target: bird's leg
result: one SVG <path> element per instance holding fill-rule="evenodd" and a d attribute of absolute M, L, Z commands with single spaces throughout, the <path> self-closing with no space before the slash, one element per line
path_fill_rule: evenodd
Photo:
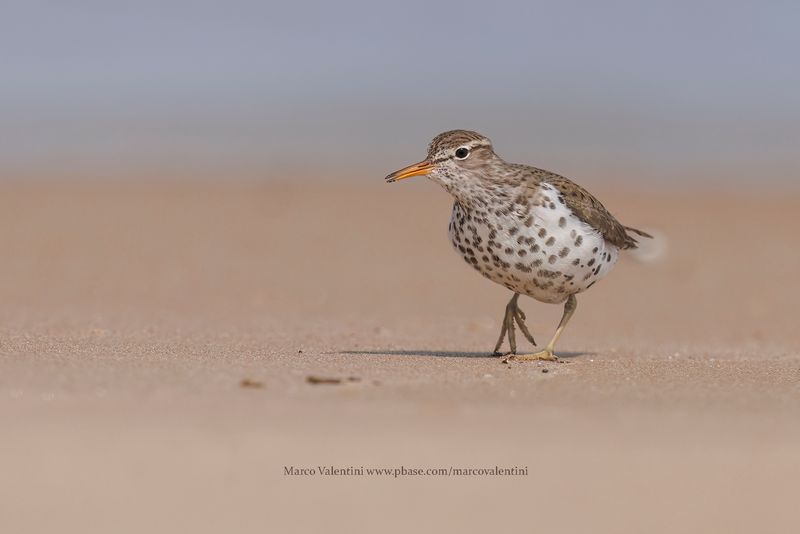
<path fill-rule="evenodd" d="M 510 346 L 510 353 L 513 354 L 516 352 L 516 344 L 514 326 L 514 311 L 519 294 L 515 293 L 514 295 L 508 303 L 506 307 L 500 336 L 495 347 L 494 352 L 495 355 L 501 355 L 500 349 L 507 333 Z"/>
<path fill-rule="evenodd" d="M 535 346 L 537 345 L 534 338 L 530 332 L 525 324 L 526 317 L 523 311 L 517 306 L 514 311 L 514 317 L 518 325 L 526 338 L 529 342 Z"/>
<path fill-rule="evenodd" d="M 519 309 L 518 304 L 519 293 L 515 293 L 507 304 L 500 335 L 494 351 L 494 355 L 501 355 L 500 349 L 507 333 L 510 346 L 510 353 L 515 355 L 516 351 L 515 326 L 515 322 L 519 325 L 520 329 L 524 335 L 532 344 L 536 345 L 535 341 L 524 323 L 525 319 L 525 314 Z"/>
<path fill-rule="evenodd" d="M 493 353 L 496 357 L 502 355 L 500 349 L 505 338 L 507 330 L 507 322 L 504 317 L 502 323 L 501 332 Z"/>
<path fill-rule="evenodd" d="M 519 355 L 511 354 L 502 361 L 506 363 L 511 360 L 537 360 L 558 361 L 554 353 L 554 349 L 555 345 L 577 307 L 577 301 L 574 295 L 570 295 L 565 304 L 563 314 L 560 322 L 553 337 L 543 351 L 531 354 Z"/>

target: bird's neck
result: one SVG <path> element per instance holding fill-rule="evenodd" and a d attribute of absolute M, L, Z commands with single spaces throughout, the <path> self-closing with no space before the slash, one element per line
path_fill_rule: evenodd
<path fill-rule="evenodd" d="M 478 174 L 473 172 L 458 179 L 442 184 L 445 188 L 463 208 L 473 210 L 485 209 L 511 203 L 518 193 L 519 185 L 512 180 L 498 178 L 492 172 Z"/>

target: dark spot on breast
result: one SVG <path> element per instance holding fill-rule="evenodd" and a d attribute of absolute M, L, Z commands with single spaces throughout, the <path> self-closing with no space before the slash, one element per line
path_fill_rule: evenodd
<path fill-rule="evenodd" d="M 557 258 L 555 255 L 552 255 L 548 257 L 548 261 L 550 264 L 554 264 L 556 262 Z"/>
<path fill-rule="evenodd" d="M 514 235 L 518 232 L 518 228 L 517 227 L 513 227 L 509 229 L 509 235 L 513 236 Z"/>
<path fill-rule="evenodd" d="M 579 236 L 575 239 L 574 246 L 577 247 L 581 246 L 581 245 L 583 241 L 583 236 Z"/>
<path fill-rule="evenodd" d="M 561 275 L 561 271 L 555 271 L 544 269 L 540 269 L 542 270 L 537 271 L 537 276 L 544 278 L 551 279 L 556 278 Z"/>
<path fill-rule="evenodd" d="M 531 267 L 528 266 L 520 262 L 516 262 L 515 267 L 519 270 L 528 273 L 532 271 Z"/>
<path fill-rule="evenodd" d="M 546 242 L 545 244 L 548 246 L 552 246 L 555 242 L 555 238 L 554 237 L 550 237 Z"/>
<path fill-rule="evenodd" d="M 517 251 L 518 256 L 522 257 L 526 255 L 527 255 L 528 251 L 524 249 L 521 249 Z"/>
<path fill-rule="evenodd" d="M 540 248 L 538 244 L 534 244 L 531 248 L 531 252 L 538 252 Z"/>
<path fill-rule="evenodd" d="M 567 256 L 569 254 L 570 250 L 569 248 L 565 247 L 563 247 L 559 252 L 559 257 L 563 258 Z"/>
<path fill-rule="evenodd" d="M 595 262 L 595 258 L 593 258 L 586 264 L 590 267 L 593 266 Z"/>
<path fill-rule="evenodd" d="M 593 253 L 597 253 L 599 249 L 597 248 L 599 247 L 594 247 L 592 251 Z"/>
<path fill-rule="evenodd" d="M 533 223 L 533 219 L 532 216 L 529 216 L 524 222 L 525 226 L 527 227 L 531 227 Z"/>
<path fill-rule="evenodd" d="M 564 217 L 560 217 L 559 220 L 558 225 L 559 223 L 559 227 L 564 228 L 566 225 L 566 218 Z"/>
<path fill-rule="evenodd" d="M 542 228 L 541 228 L 538 233 L 538 235 L 540 238 L 544 238 L 547 234 L 547 233 L 546 229 Z"/>
<path fill-rule="evenodd" d="M 542 259 L 538 259 L 534 261 L 530 264 L 534 267 L 538 267 L 543 263 Z"/>
<path fill-rule="evenodd" d="M 572 263 L 572 265 L 576 266 L 579 265 L 580 261 L 579 257 L 578 259 L 577 257 Z"/>
<path fill-rule="evenodd" d="M 511 247 L 507 247 L 506 249 L 505 247 L 505 253 L 510 255 L 511 254 L 513 253 L 513 249 Z"/>

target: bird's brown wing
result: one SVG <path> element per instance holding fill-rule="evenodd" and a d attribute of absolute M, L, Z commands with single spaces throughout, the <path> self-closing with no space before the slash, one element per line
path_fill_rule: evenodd
<path fill-rule="evenodd" d="M 583 188 L 566 178 L 549 172 L 548 176 L 541 176 L 541 182 L 550 184 L 560 192 L 566 204 L 578 218 L 598 230 L 606 241 L 622 249 L 632 249 L 638 246 L 636 239 L 629 235 L 629 231 L 643 237 L 653 237 L 648 234 L 639 230 L 622 225 L 596 198 Z"/>

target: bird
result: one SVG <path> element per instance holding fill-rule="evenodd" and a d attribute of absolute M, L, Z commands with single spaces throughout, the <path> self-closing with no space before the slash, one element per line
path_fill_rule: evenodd
<path fill-rule="evenodd" d="M 443 187 L 454 199 L 448 232 L 452 245 L 466 262 L 486 278 L 509 289 L 513 294 L 505 308 L 500 335 L 493 352 L 507 363 L 512 360 L 534 360 L 559 361 L 555 353 L 555 346 L 577 307 L 576 295 L 587 290 L 611 271 L 623 250 L 638 248 L 638 237 L 651 238 L 651 234 L 622 224 L 588 191 L 569 179 L 549 171 L 531 166 L 507 162 L 497 155 L 489 138 L 471 130 L 451 130 L 438 135 L 429 143 L 426 159 L 387 175 L 385 181 L 391 183 L 417 176 L 424 176 Z M 543 350 L 528 354 L 517 354 L 515 323 L 527 340 L 535 346 L 536 342 L 526 325 L 526 316 L 517 303 L 521 294 L 544 303 L 564 304 L 562 317 L 551 339 Z M 507 335 L 510 350 L 507 354 L 500 351 Z"/>

